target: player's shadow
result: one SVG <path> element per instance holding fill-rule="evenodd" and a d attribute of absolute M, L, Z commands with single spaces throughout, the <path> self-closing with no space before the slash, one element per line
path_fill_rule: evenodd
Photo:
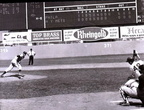
<path fill-rule="evenodd" d="M 19 78 L 19 75 L 15 74 L 16 75 L 8 75 L 4 77 L 14 77 Z"/>
<path fill-rule="evenodd" d="M 129 104 L 129 105 L 124 104 L 123 102 L 119 102 L 118 105 L 125 106 L 131 106 L 140 107 L 144 107 L 144 105 L 140 102 L 134 102 L 130 101 Z"/>

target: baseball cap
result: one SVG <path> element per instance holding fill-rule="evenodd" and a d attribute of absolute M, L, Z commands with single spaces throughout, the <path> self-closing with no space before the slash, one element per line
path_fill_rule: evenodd
<path fill-rule="evenodd" d="M 27 52 L 25 51 L 22 53 L 27 54 Z"/>

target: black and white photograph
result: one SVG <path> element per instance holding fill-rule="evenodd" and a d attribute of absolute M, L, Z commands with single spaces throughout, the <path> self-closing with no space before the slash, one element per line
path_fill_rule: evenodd
<path fill-rule="evenodd" d="M 0 110 L 144 110 L 144 0 L 82 0 L 46 1 L 42 1 L 20 1 L 0 2 Z"/>

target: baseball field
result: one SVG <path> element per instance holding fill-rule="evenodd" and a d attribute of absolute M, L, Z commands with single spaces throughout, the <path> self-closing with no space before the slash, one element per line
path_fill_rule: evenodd
<path fill-rule="evenodd" d="M 0 110 L 140 110 L 144 109 L 141 104 L 141 101 L 137 99 L 129 99 L 131 104 L 130 106 L 123 106 L 119 104 L 123 101 L 119 93 L 119 87 L 126 82 L 127 78 L 131 73 L 128 67 L 129 66 L 125 61 L 129 55 L 109 55 L 107 56 L 93 56 L 85 57 L 67 58 L 63 58 L 35 59 L 34 65 L 28 67 L 28 60 L 23 60 L 21 64 L 23 68 L 22 74 L 26 75 L 23 79 L 19 79 L 13 75 L 17 74 L 17 70 L 15 69 L 8 73 L 6 75 L 4 78 L 0 78 Z M 3 60 L 0 64 L 0 72 L 2 73 L 9 65 L 10 61 L 8 60 Z M 140 55 L 142 60 L 144 59 L 144 55 Z"/>

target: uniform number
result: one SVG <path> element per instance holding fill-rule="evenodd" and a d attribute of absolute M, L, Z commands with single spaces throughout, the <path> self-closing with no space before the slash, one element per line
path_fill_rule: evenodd
<path fill-rule="evenodd" d="M 137 70 L 139 70 L 138 67 L 139 69 L 140 63 L 137 63 L 135 67 L 134 65 L 134 71 Z"/>

